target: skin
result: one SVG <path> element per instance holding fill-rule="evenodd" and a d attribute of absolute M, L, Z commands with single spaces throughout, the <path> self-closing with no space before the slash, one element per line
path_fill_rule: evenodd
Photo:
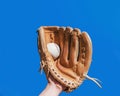
<path fill-rule="evenodd" d="M 39 96 L 59 96 L 59 94 L 66 88 L 58 82 L 50 75 L 48 77 L 48 83 L 45 89 L 41 92 Z"/>

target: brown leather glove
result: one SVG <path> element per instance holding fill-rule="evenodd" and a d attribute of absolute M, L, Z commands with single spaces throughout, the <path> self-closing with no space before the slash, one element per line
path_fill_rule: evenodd
<path fill-rule="evenodd" d="M 38 33 L 38 47 L 41 58 L 41 68 L 43 68 L 47 76 L 50 74 L 52 75 L 54 79 L 61 83 L 62 85 L 66 86 L 66 89 L 63 91 L 70 92 L 74 89 L 75 89 L 79 86 L 80 86 L 84 79 L 87 78 L 94 81 L 99 86 L 101 87 L 97 81 L 96 81 L 97 79 L 92 78 L 87 75 L 91 63 L 92 53 L 92 43 L 88 33 L 84 32 L 82 32 L 77 28 L 66 27 L 50 26 L 43 26 L 39 28 Z M 53 43 L 58 45 L 60 49 L 60 54 L 56 59 L 48 50 L 47 44 L 53 44 Z"/>

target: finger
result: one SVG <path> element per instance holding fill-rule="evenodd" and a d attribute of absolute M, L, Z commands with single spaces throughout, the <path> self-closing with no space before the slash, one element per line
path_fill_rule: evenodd
<path fill-rule="evenodd" d="M 69 58 L 70 63 L 69 61 L 71 67 L 72 67 L 77 63 L 78 51 L 79 44 L 78 43 L 78 34 L 80 34 L 80 30 L 78 29 L 74 29 L 72 32 L 71 38 L 70 49 L 70 60 Z"/>
<path fill-rule="evenodd" d="M 63 66 L 68 67 L 69 67 L 68 60 L 69 47 L 70 43 L 70 36 L 72 29 L 71 27 L 67 27 L 64 32 L 64 37 L 63 41 L 64 39 L 63 43 L 64 45 L 63 46 L 63 50 L 61 59 Z"/>
<path fill-rule="evenodd" d="M 80 52 L 79 61 L 83 64 L 84 64 L 86 72 L 88 70 L 91 63 L 92 53 L 92 45 L 91 40 L 89 36 L 86 32 L 83 32 L 80 37 L 81 37 L 80 42 Z"/>

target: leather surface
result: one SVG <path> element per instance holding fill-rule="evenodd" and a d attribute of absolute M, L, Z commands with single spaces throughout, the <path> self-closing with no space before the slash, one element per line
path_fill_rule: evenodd
<path fill-rule="evenodd" d="M 66 92 L 69 92 L 78 87 L 82 82 L 85 78 L 83 75 L 83 74 L 87 74 L 88 71 L 91 63 L 92 53 L 92 45 L 91 40 L 87 32 L 81 32 L 80 29 L 76 28 L 67 27 L 49 26 L 43 26 L 38 29 L 38 47 L 41 58 L 42 63 L 42 67 L 43 67 L 46 74 L 47 75 L 50 73 L 57 81 L 66 86 Z M 56 59 L 53 58 L 50 54 L 47 49 L 47 44 L 49 43 L 55 43 L 59 45 L 60 49 L 60 56 Z"/>

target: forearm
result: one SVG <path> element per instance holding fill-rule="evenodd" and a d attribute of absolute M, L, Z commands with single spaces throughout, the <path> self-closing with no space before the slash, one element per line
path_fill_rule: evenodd
<path fill-rule="evenodd" d="M 41 94 L 38 96 L 59 96 L 59 95 L 62 91 L 62 87 L 54 85 L 55 84 L 48 83 L 48 84 Z"/>

